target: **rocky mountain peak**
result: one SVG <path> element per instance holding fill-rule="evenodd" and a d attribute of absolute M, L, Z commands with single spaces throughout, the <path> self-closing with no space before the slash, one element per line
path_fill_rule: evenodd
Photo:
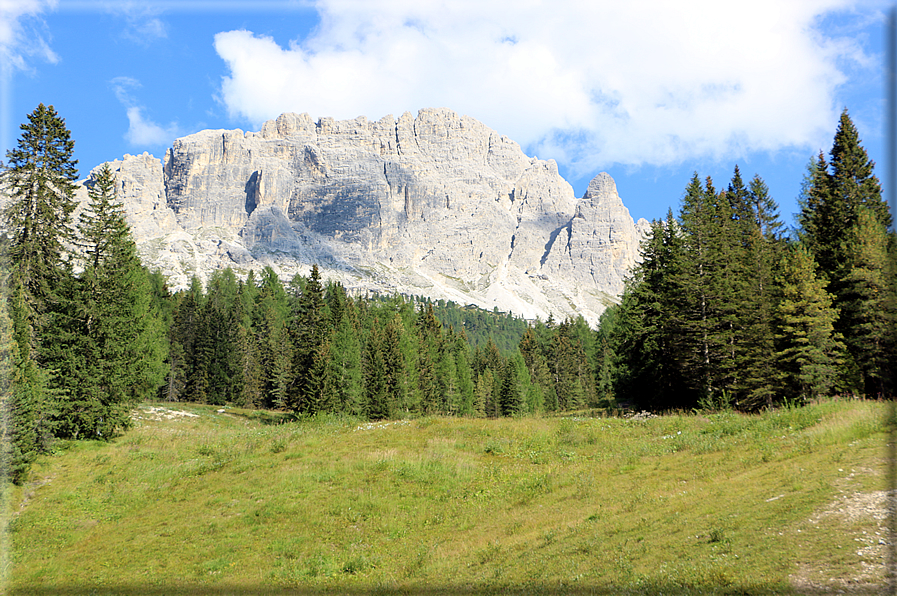
<path fill-rule="evenodd" d="M 509 311 L 530 318 L 584 316 L 591 324 L 622 291 L 624 277 L 638 257 L 639 230 L 618 196 L 613 178 L 602 172 L 591 182 L 582 200 L 575 199 L 571 186 L 559 175 L 556 163 L 526 156 L 518 144 L 476 120 L 441 107 L 372 121 L 362 117 L 346 121 L 288 113 L 265 123 L 259 132 L 207 130 L 175 140 L 162 161 L 146 154 L 110 162 L 144 262 L 168 275 L 172 288 L 185 288 L 194 273 L 203 279 L 216 269 L 231 267 L 239 274 L 270 265 L 286 279 L 317 264 L 325 277 L 342 282 L 350 291 L 412 294 Z"/>
<path fill-rule="evenodd" d="M 617 190 L 615 182 L 611 176 L 605 172 L 601 172 L 591 180 L 585 194 L 582 198 L 599 201 L 603 199 L 619 200 L 619 196 Z"/>

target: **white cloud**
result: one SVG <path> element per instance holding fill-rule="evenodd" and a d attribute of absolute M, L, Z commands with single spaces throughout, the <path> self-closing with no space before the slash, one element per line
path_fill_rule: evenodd
<path fill-rule="evenodd" d="M 348 119 L 362 114 L 372 118 L 427 107 L 447 107 L 474 117 L 527 146 L 586 171 L 617 164 L 673 164 L 699 157 L 739 157 L 750 151 L 774 151 L 783 147 L 820 148 L 826 143 L 840 108 L 836 93 L 854 71 L 873 68 L 876 63 L 848 33 L 826 36 L 819 26 L 821 18 L 841 10 L 866 18 L 878 8 L 844 0 L 758 0 L 750 4 L 712 1 L 669 2 L 665 0 L 617 1 L 460 0 L 438 4 L 405 0 L 321 0 L 316 4 L 322 21 L 312 36 L 281 48 L 273 39 L 244 30 L 218 33 L 214 47 L 231 72 L 221 83 L 220 97 L 232 116 L 244 118 L 256 126 L 286 110 Z"/>
<path fill-rule="evenodd" d="M 134 106 L 127 109 L 127 114 L 129 122 L 129 128 L 125 136 L 126 140 L 134 146 L 162 146 L 170 144 L 173 140 L 179 136 L 179 131 L 178 127 L 175 123 L 171 123 L 166 129 L 157 124 L 144 118 L 141 107 Z"/>
<path fill-rule="evenodd" d="M 52 51 L 40 30 L 42 23 L 38 16 L 48 9 L 54 8 L 57 3 L 53 0 L 0 0 L 0 58 L 4 65 L 4 71 L 8 68 L 27 69 L 27 58 L 34 56 L 55 64 L 59 57 Z"/>
<path fill-rule="evenodd" d="M 140 43 L 147 44 L 158 39 L 163 39 L 167 37 L 167 29 L 165 24 L 160 18 L 142 16 L 140 17 L 129 17 L 128 22 L 128 26 L 123 35 L 127 38 Z"/>
<path fill-rule="evenodd" d="M 124 77 L 117 77 L 111 81 L 116 97 L 125 108 L 129 122 L 129 128 L 123 137 L 132 145 L 138 147 L 158 147 L 168 145 L 181 134 L 179 127 L 175 122 L 170 123 L 166 128 L 144 117 L 144 108 L 137 104 L 132 92 L 141 86 L 137 79 Z"/>
<path fill-rule="evenodd" d="M 55 64 L 59 59 L 45 39 L 45 26 L 39 15 L 46 10 L 55 7 L 55 0 L 0 0 L 0 160 L 4 159 L 8 150 L 11 146 L 12 130 L 11 122 L 12 82 L 15 70 L 30 70 L 29 60 L 34 57 Z"/>

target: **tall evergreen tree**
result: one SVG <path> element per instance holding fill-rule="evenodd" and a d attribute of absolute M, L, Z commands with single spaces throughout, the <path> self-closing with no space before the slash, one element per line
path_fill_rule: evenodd
<path fill-rule="evenodd" d="M 363 415 L 363 401 L 362 350 L 360 338 L 360 329 L 354 300 L 347 296 L 342 286 L 338 284 L 332 284 L 328 289 L 327 294 L 333 328 L 331 351 L 333 363 L 336 371 L 336 387 L 340 410 L 357 415 Z"/>
<path fill-rule="evenodd" d="M 835 331 L 847 339 L 849 350 L 843 369 L 844 390 L 862 392 L 875 389 L 862 380 L 873 370 L 868 368 L 872 358 L 866 345 L 852 338 L 867 337 L 868 331 L 862 327 L 864 316 L 857 311 L 859 296 L 869 288 L 861 270 L 870 271 L 867 264 L 856 268 L 858 255 L 856 243 L 866 241 L 857 237 L 856 230 L 861 227 L 878 237 L 878 230 L 890 230 L 892 221 L 887 205 L 882 196 L 880 183 L 874 173 L 874 164 L 861 144 L 857 130 L 845 109 L 842 113 L 828 162 L 821 155 L 810 165 L 800 200 L 801 212 L 798 216 L 799 235 L 813 254 L 818 266 L 818 273 L 829 281 L 828 289 L 834 297 L 834 307 L 844 315 L 835 321 Z M 870 214 L 873 221 L 859 222 L 864 213 Z M 871 246 L 867 243 L 862 249 L 868 258 Z M 895 241 L 891 237 L 886 244 L 893 245 Z"/>
<path fill-rule="evenodd" d="M 21 126 L 22 133 L 15 148 L 7 152 L 7 162 L 0 176 L 0 184 L 9 198 L 2 215 L 9 240 L 7 247 L 11 279 L 9 285 L 11 290 L 20 285 L 23 291 L 27 327 L 31 330 L 27 341 L 37 346 L 39 337 L 49 325 L 49 312 L 58 307 L 59 291 L 71 274 L 64 247 L 74 239 L 70 216 L 77 205 L 74 199 L 77 176 L 77 160 L 73 159 L 74 143 L 64 121 L 51 106 L 39 105 Z"/>
<path fill-rule="evenodd" d="M 387 400 L 390 405 L 390 411 L 406 413 L 409 411 L 408 396 L 408 364 L 403 346 L 405 331 L 402 318 L 399 313 L 395 313 L 393 317 L 386 325 L 383 333 L 381 346 L 387 390 Z"/>
<path fill-rule="evenodd" d="M 116 198 L 115 177 L 106 163 L 92 178 L 88 193 L 90 201 L 80 218 L 80 237 L 85 250 L 85 267 L 76 283 L 69 316 L 71 331 L 51 365 L 60 372 L 58 383 L 67 390 L 59 406 L 58 432 L 64 436 L 100 438 L 111 438 L 119 428 L 126 428 L 130 422 L 130 408 L 137 402 L 155 397 L 166 375 L 167 348 L 163 323 L 155 302 L 148 274 L 141 264 L 121 205 Z"/>
<path fill-rule="evenodd" d="M 861 211 L 867 209 L 873 213 L 877 221 L 887 229 L 891 224 L 891 216 L 881 194 L 881 186 L 874 172 L 874 164 L 861 144 L 857 130 L 845 109 L 842 113 L 830 154 L 832 160 L 828 164 L 822 154 L 810 166 L 801 199 L 801 212 L 798 216 L 801 237 L 812 252 L 819 268 L 829 279 L 832 291 L 836 296 L 841 292 L 843 279 L 849 269 L 851 248 L 845 240 L 857 223 Z"/>
<path fill-rule="evenodd" d="M 391 415 L 391 406 L 389 396 L 389 381 L 386 374 L 386 368 L 383 347 L 384 340 L 379 319 L 374 318 L 364 349 L 363 369 L 365 385 L 365 413 L 372 421 L 387 418 Z"/>
<path fill-rule="evenodd" d="M 750 185 L 751 220 L 747 226 L 746 244 L 744 254 L 744 270 L 745 280 L 738 306 L 741 314 L 742 346 L 736 364 L 741 371 L 736 398 L 743 409 L 753 409 L 774 404 L 778 390 L 774 375 L 769 372 L 775 369 L 775 353 L 773 320 L 776 301 L 775 271 L 784 246 L 780 236 L 783 225 L 778 217 L 778 206 L 769 195 L 767 185 L 756 175 Z"/>
<path fill-rule="evenodd" d="M 681 228 L 670 211 L 665 222 L 653 222 L 651 234 L 642 244 L 642 261 L 635 269 L 624 291 L 616 322 L 611 331 L 611 346 L 615 356 L 616 380 L 613 388 L 618 399 L 635 402 L 642 407 L 660 410 L 688 406 L 695 400 L 689 393 L 684 363 L 688 348 L 680 331 L 684 294 L 681 284 L 685 247 Z"/>
<path fill-rule="evenodd" d="M 237 301 L 238 322 L 237 333 L 238 350 L 240 361 L 240 377 L 241 381 L 240 392 L 237 403 L 247 406 L 263 407 L 265 400 L 265 379 L 259 342 L 254 331 L 253 325 L 255 304 L 258 291 L 255 279 L 254 272 L 250 269 L 245 282 L 238 282 Z"/>
<path fill-rule="evenodd" d="M 276 273 L 269 267 L 265 267 L 261 275 L 260 286 L 255 294 L 255 304 L 252 310 L 252 327 L 256 335 L 259 351 L 259 357 L 264 385 L 264 407 L 285 407 L 287 403 L 287 392 L 292 379 L 291 368 L 293 357 L 292 341 L 288 330 L 289 322 L 289 299 Z"/>
<path fill-rule="evenodd" d="M 894 285 L 894 264 L 888 252 L 888 232 L 871 210 L 865 210 L 860 213 L 850 241 L 851 258 L 839 297 L 842 326 L 851 332 L 844 337 L 846 345 L 861 375 L 857 388 L 866 395 L 893 396 L 894 385 L 893 372 L 894 368 L 895 328 L 897 324 L 897 298 Z"/>
<path fill-rule="evenodd" d="M 776 344 L 777 372 L 781 375 L 786 396 L 795 399 L 806 399 L 828 394 L 836 385 L 842 361 L 843 347 L 833 328 L 839 312 L 832 306 L 832 297 L 826 290 L 827 281 L 816 276 L 816 266 L 811 253 L 799 243 L 783 259 L 778 279 L 781 289 L 781 299 L 776 309 Z"/>
<path fill-rule="evenodd" d="M 288 394 L 288 406 L 297 411 L 312 414 L 319 410 L 321 400 L 329 401 L 331 396 L 325 396 L 318 384 L 323 378 L 315 374 L 320 367 L 326 367 L 320 353 L 328 341 L 330 332 L 329 317 L 325 311 L 324 292 L 318 268 L 314 264 L 310 276 L 304 283 L 298 300 L 291 330 L 293 339 L 293 377 Z"/>
<path fill-rule="evenodd" d="M 457 390 L 456 415 L 470 415 L 473 411 L 475 386 L 472 374 L 470 345 L 467 337 L 462 328 L 461 334 L 455 334 L 451 349 L 456 366 L 457 380 Z"/>
<path fill-rule="evenodd" d="M 554 386 L 546 359 L 537 339 L 536 334 L 532 328 L 528 328 L 520 340 L 518 350 L 522 356 L 533 384 L 538 388 L 539 400 L 538 408 L 555 409 L 557 401 L 554 392 Z"/>
<path fill-rule="evenodd" d="M 0 297 L 0 395 L 3 399 L 1 415 L 4 426 L 1 446 L 7 450 L 5 454 L 3 476 L 20 485 L 26 478 L 31 464 L 37 455 L 48 448 L 51 435 L 46 376 L 31 357 L 29 351 L 20 351 L 19 344 L 27 344 L 27 339 L 17 339 L 17 335 L 28 336 L 25 314 L 23 289 L 19 286 L 17 291 L 8 298 Z"/>
<path fill-rule="evenodd" d="M 486 416 L 487 405 L 491 399 L 494 383 L 493 375 L 491 369 L 487 368 L 482 374 L 478 375 L 475 390 L 473 412 L 473 416 L 482 418 Z"/>
<path fill-rule="evenodd" d="M 716 193 L 711 180 L 707 177 L 703 189 L 696 173 L 686 190 L 680 215 L 681 225 L 684 232 L 685 256 L 677 283 L 681 290 L 680 298 L 682 307 L 678 309 L 678 323 L 683 336 L 685 374 L 692 387 L 694 399 L 702 401 L 718 399 L 731 385 L 736 372 L 732 357 L 736 315 L 735 298 L 738 289 L 737 254 L 733 237 L 737 237 L 732 221 L 732 209 L 727 198 Z"/>

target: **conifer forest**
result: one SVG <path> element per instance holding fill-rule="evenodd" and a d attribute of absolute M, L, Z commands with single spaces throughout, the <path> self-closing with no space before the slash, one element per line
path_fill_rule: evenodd
<path fill-rule="evenodd" d="M 350 295 L 341 285 L 323 281 L 315 265 L 309 275 L 282 281 L 270 267 L 241 278 L 229 269 L 214 273 L 204 286 L 196 277 L 188 290 L 171 294 L 162 275 L 142 266 L 108 165 L 90 179 L 89 202 L 75 220 L 77 169 L 70 132 L 52 106 L 40 105 L 30 114 L 2 167 L 3 291 L 0 306 L 0 365 L 10 414 L 7 433 L 12 449 L 12 479 L 21 479 L 32 460 L 59 438 L 108 440 L 129 427 L 133 406 L 142 401 L 184 401 L 290 411 L 301 417 L 329 411 L 375 420 L 427 415 L 496 417 L 624 406 L 655 411 L 730 408 L 750 412 L 836 394 L 888 398 L 894 393 L 895 311 L 894 231 L 878 178 L 846 110 L 842 113 L 830 153 L 812 157 L 806 169 L 797 220 L 789 228 L 759 175 L 746 180 L 736 165 L 731 180 L 721 184 L 696 173 L 684 191 L 679 210 L 654 223 L 619 303 L 608 306 L 595 330 L 582 319 L 535 321 L 419 297 Z"/>

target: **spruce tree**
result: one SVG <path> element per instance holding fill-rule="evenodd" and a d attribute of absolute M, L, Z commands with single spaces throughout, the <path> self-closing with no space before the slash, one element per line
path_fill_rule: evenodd
<path fill-rule="evenodd" d="M 822 154 L 810 165 L 800 199 L 801 211 L 798 217 L 800 237 L 813 254 L 818 266 L 818 274 L 829 281 L 828 289 L 834 297 L 834 307 L 844 315 L 835 321 L 835 330 L 848 340 L 849 353 L 845 359 L 841 376 L 845 383 L 840 389 L 856 392 L 872 391 L 876 394 L 883 387 L 880 382 L 868 387 L 863 379 L 871 373 L 869 347 L 852 338 L 868 337 L 868 330 L 862 329 L 864 315 L 857 311 L 858 298 L 865 290 L 862 270 L 871 271 L 866 264 L 856 268 L 858 255 L 856 243 L 866 241 L 857 236 L 856 230 L 861 226 L 877 236 L 877 230 L 890 230 L 892 222 L 886 202 L 882 198 L 880 183 L 874 173 L 874 164 L 861 144 L 857 130 L 845 109 L 842 113 L 827 163 Z M 864 213 L 869 214 L 872 220 L 859 224 Z M 870 245 L 862 249 L 869 255 Z M 893 245 L 893 237 L 886 244 Z"/>
<path fill-rule="evenodd" d="M 27 341 L 37 347 L 42 332 L 50 326 L 49 316 L 52 310 L 59 308 L 59 291 L 70 275 L 65 246 L 74 240 L 74 232 L 71 225 L 71 215 L 77 205 L 74 198 L 77 176 L 77 160 L 73 159 L 74 143 L 64 121 L 51 106 L 40 104 L 28 117 L 28 122 L 20 126 L 22 132 L 15 148 L 8 151 L 6 163 L 0 176 L 0 183 L 9 199 L 1 214 L 8 237 L 7 254 L 10 270 L 10 289 L 22 286 L 27 326 L 31 330 Z"/>
<path fill-rule="evenodd" d="M 826 290 L 827 282 L 816 275 L 816 264 L 811 253 L 802 244 L 798 244 L 783 258 L 778 277 L 778 283 L 781 289 L 781 299 L 775 311 L 777 373 L 781 375 L 786 397 L 803 400 L 829 394 L 836 385 L 842 361 L 843 346 L 834 330 L 834 323 L 838 315 L 837 310 L 832 306 L 833 298 Z"/>
<path fill-rule="evenodd" d="M 198 401 L 204 399 L 205 371 L 201 363 L 198 338 L 202 331 L 202 310 L 205 300 L 200 280 L 194 274 L 189 289 L 175 296 L 175 304 L 169 336 L 170 343 L 169 352 L 174 358 L 183 357 L 183 364 L 170 370 L 167 384 L 173 389 L 167 397 L 172 400 Z"/>
<path fill-rule="evenodd" d="M 426 308 L 421 303 L 416 322 L 418 341 L 418 391 L 420 398 L 420 406 L 422 411 L 429 414 L 443 413 L 445 404 L 445 390 L 444 375 L 448 373 L 445 366 L 440 367 L 440 348 L 442 332 L 442 325 L 435 316 L 432 303 L 427 303 Z"/>
<path fill-rule="evenodd" d="M 845 109 L 842 113 L 830 154 L 831 160 L 827 162 L 822 154 L 811 164 L 805 181 L 798 222 L 801 228 L 799 232 L 808 249 L 812 251 L 819 268 L 830 281 L 832 291 L 836 296 L 842 291 L 842 281 L 849 268 L 851 249 L 846 241 L 857 222 L 861 211 L 870 210 L 880 225 L 890 229 L 891 217 L 886 203 L 882 197 L 880 184 L 874 173 L 874 164 L 861 144 L 857 130 Z"/>
<path fill-rule="evenodd" d="M 851 332 L 845 336 L 845 343 L 862 377 L 857 386 L 860 391 L 871 396 L 889 396 L 893 394 L 893 359 L 895 344 L 895 326 L 897 322 L 897 298 L 894 286 L 894 265 L 888 251 L 888 232 L 871 210 L 864 210 L 859 214 L 858 221 L 849 240 L 851 249 L 849 266 L 843 280 L 841 293 L 838 297 L 841 308 L 841 325 Z"/>
<path fill-rule="evenodd" d="M 69 314 L 70 330 L 51 365 L 59 371 L 58 382 L 66 391 L 59 404 L 58 432 L 63 436 L 101 438 L 109 439 L 119 429 L 129 427 L 131 406 L 140 401 L 154 398 L 166 375 L 167 348 L 162 319 L 155 302 L 148 274 L 141 264 L 121 205 L 117 200 L 114 176 L 108 164 L 93 174 L 88 193 L 90 201 L 80 217 L 80 241 L 85 250 L 85 266 L 75 284 Z"/>
<path fill-rule="evenodd" d="M 391 413 L 389 394 L 389 381 L 387 377 L 383 348 L 383 334 L 379 320 L 375 316 L 364 348 L 363 368 L 365 396 L 365 414 L 372 420 L 378 420 L 388 418 Z"/>
<path fill-rule="evenodd" d="M 324 292 L 318 268 L 314 264 L 310 276 L 302 285 L 301 293 L 296 302 L 296 310 L 291 328 L 293 348 L 293 376 L 288 393 L 288 406 L 294 410 L 309 414 L 315 413 L 321 405 L 321 399 L 329 401 L 331 396 L 325 396 L 322 388 L 317 385 L 324 379 L 317 375 L 325 365 L 321 353 L 330 336 L 329 317 L 325 311 Z"/>
<path fill-rule="evenodd" d="M 269 267 L 265 267 L 261 275 L 260 285 L 255 295 L 255 303 L 252 309 L 252 325 L 259 348 L 259 358 L 264 386 L 264 406 L 270 408 L 280 408 L 287 406 L 287 396 L 293 376 L 291 372 L 293 357 L 292 340 L 288 331 L 289 321 L 289 299 L 276 273 Z"/>
<path fill-rule="evenodd" d="M 363 397 L 362 354 L 359 325 L 354 300 L 346 295 L 341 285 L 334 284 L 328 288 L 327 293 L 333 327 L 331 351 L 333 363 L 336 369 L 336 388 L 341 411 L 357 415 L 363 415 Z"/>
<path fill-rule="evenodd" d="M 685 253 L 676 283 L 680 289 L 680 306 L 677 310 L 678 324 L 682 334 L 684 372 L 693 392 L 692 399 L 698 401 L 717 400 L 730 388 L 737 370 L 734 365 L 733 346 L 736 334 L 737 309 L 734 303 L 738 292 L 738 234 L 733 224 L 732 208 L 726 196 L 717 193 L 709 177 L 702 186 L 696 173 L 687 188 L 680 214 L 681 225 L 684 232 Z"/>
<path fill-rule="evenodd" d="M 739 407 L 750 410 L 774 404 L 778 390 L 774 375 L 770 373 L 775 368 L 775 352 L 773 319 L 776 302 L 775 270 L 784 246 L 780 236 L 783 225 L 779 219 L 777 203 L 769 196 L 767 185 L 756 175 L 750 185 L 751 219 L 747 228 L 746 244 L 744 254 L 744 268 L 745 282 L 738 306 L 741 313 L 742 347 L 736 364 L 741 371 L 740 380 L 736 388 Z"/>
<path fill-rule="evenodd" d="M 29 351 L 20 352 L 19 345 L 28 341 L 17 339 L 17 336 L 27 335 L 23 292 L 20 286 L 18 291 L 7 298 L 0 295 L 0 395 L 2 402 L 0 413 L 3 423 L 2 447 L 6 449 L 2 475 L 17 484 L 23 483 L 26 479 L 32 462 L 38 454 L 47 450 L 51 437 L 46 376 L 31 357 Z"/>
<path fill-rule="evenodd" d="M 451 348 L 456 366 L 457 380 L 457 405 L 456 414 L 461 415 L 469 415 L 473 412 L 475 385 L 472 376 L 470 345 L 463 328 L 460 334 L 456 334 Z"/>
<path fill-rule="evenodd" d="M 403 344 L 405 331 L 401 315 L 396 312 L 393 317 L 385 326 L 382 341 L 382 350 L 384 370 L 387 388 L 387 399 L 390 406 L 390 413 L 397 412 L 407 413 L 409 409 L 408 404 L 408 365 Z"/>
<path fill-rule="evenodd" d="M 556 405 L 556 399 L 554 392 L 554 386 L 546 359 L 537 339 L 536 334 L 532 328 L 528 328 L 520 340 L 518 349 L 524 361 L 533 384 L 538 387 L 539 403 L 538 408 L 546 407 L 550 409 L 550 405 Z"/>
<path fill-rule="evenodd" d="M 260 351 L 260 346 L 253 327 L 253 314 L 258 288 L 255 281 L 254 271 L 250 270 L 244 283 L 238 281 L 237 302 L 236 306 L 238 314 L 237 340 L 240 363 L 240 376 L 241 382 L 237 403 L 249 407 L 262 407 L 264 403 L 265 381 Z"/>
<path fill-rule="evenodd" d="M 487 368 L 482 374 L 478 375 L 475 391 L 473 416 L 482 418 L 487 416 L 488 405 L 492 399 L 495 382 L 492 370 Z"/>
<path fill-rule="evenodd" d="M 679 225 L 670 211 L 665 222 L 653 222 L 651 233 L 641 246 L 642 261 L 634 270 L 622 297 L 616 322 L 611 331 L 610 341 L 615 357 L 616 378 L 613 389 L 620 400 L 636 402 L 641 407 L 660 410 L 688 406 L 694 403 L 686 381 L 685 362 L 689 348 L 681 329 L 686 296 L 681 286 L 685 254 L 684 237 Z"/>

